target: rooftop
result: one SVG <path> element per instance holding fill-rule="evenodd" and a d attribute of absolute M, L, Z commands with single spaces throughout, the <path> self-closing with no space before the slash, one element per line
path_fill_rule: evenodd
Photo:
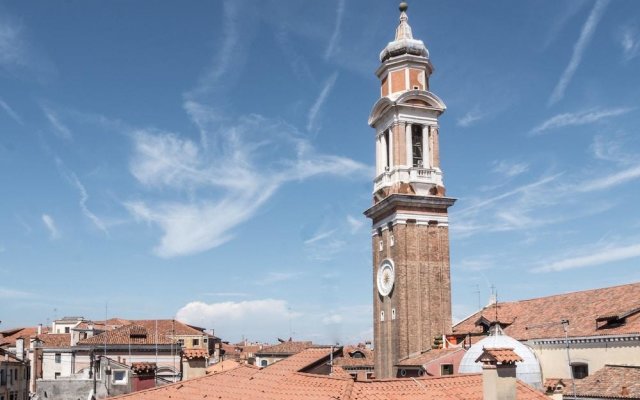
<path fill-rule="evenodd" d="M 84 345 L 109 344 L 113 345 L 126 344 L 139 344 L 143 345 L 156 344 L 171 344 L 176 342 L 176 336 L 201 336 L 205 333 L 187 325 L 175 320 L 126 320 L 128 323 L 119 327 L 79 341 L 77 345 Z M 109 320 L 107 325 L 111 325 L 112 320 Z"/>
<path fill-rule="evenodd" d="M 421 366 L 432 362 L 438 359 L 464 350 L 463 348 L 449 348 L 447 349 L 431 349 L 418 355 L 400 361 L 397 365 L 404 366 Z"/>
<path fill-rule="evenodd" d="M 640 366 L 612 365 L 605 365 L 605 367 L 597 371 L 593 374 L 583 379 L 576 380 L 575 382 L 577 396 L 582 397 L 590 397 L 620 399 L 640 399 Z M 572 385 L 567 385 L 563 392 L 571 396 L 573 393 Z"/>
<path fill-rule="evenodd" d="M 500 303 L 496 306 L 487 306 L 454 326 L 454 334 L 483 334 L 482 321 L 494 321 L 496 312 L 506 334 L 518 340 L 559 338 L 564 336 L 563 326 L 559 323 L 563 319 L 569 320 L 568 333 L 569 337 L 582 337 L 607 335 L 640 334 L 640 283 L 635 283 L 605 288 L 568 293 L 526 300 Z"/>
<path fill-rule="evenodd" d="M 194 379 L 117 397 L 116 399 L 137 400 L 187 400 L 209 398 L 215 398 L 221 400 L 301 400 L 390 400 L 394 399 L 413 400 L 482 400 L 482 375 L 461 375 L 437 378 L 403 379 L 365 381 L 355 381 L 346 374 L 337 374 L 338 376 L 317 375 L 301 372 L 310 366 L 327 361 L 331 348 L 324 347 L 307 349 L 282 361 L 261 369 L 253 366 L 239 364 L 229 369 Z M 547 400 L 547 397 L 522 383 L 517 382 L 518 400 Z"/>
<path fill-rule="evenodd" d="M 295 341 L 290 340 L 282 342 L 276 345 L 264 347 L 260 351 L 256 352 L 256 355 L 263 356 L 267 354 L 292 355 L 314 346 L 311 341 Z"/>

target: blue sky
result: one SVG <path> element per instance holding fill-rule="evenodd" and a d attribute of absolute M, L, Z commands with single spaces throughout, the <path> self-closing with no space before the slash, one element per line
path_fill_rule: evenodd
<path fill-rule="evenodd" d="M 0 1 L 0 254 L 2 327 L 33 325 L 66 315 L 166 318 L 176 317 L 213 329 L 225 339 L 273 340 L 291 335 L 320 342 L 354 342 L 370 338 L 372 277 L 369 225 L 362 213 L 371 203 L 375 134 L 365 121 L 379 94 L 376 70 L 379 52 L 393 37 L 398 17 L 396 1 L 231 1 L 209 2 L 22 2 Z M 454 318 L 462 318 L 487 302 L 493 284 L 504 301 L 638 281 L 640 250 L 639 182 L 640 178 L 640 3 L 632 0 L 600 1 L 490 1 L 410 1 L 409 20 L 415 36 L 425 41 L 436 69 L 430 87 L 449 107 L 441 119 L 441 155 L 448 195 L 460 199 L 451 210 L 451 254 Z"/>

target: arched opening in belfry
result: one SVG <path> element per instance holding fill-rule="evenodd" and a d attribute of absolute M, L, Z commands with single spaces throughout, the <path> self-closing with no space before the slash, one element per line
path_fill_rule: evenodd
<path fill-rule="evenodd" d="M 411 130 L 412 151 L 413 157 L 412 163 L 413 167 L 423 167 L 423 135 L 422 126 L 418 125 L 412 125 Z"/>

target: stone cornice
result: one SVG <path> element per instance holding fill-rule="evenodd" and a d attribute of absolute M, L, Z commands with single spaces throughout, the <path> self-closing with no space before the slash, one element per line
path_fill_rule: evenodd
<path fill-rule="evenodd" d="M 399 194 L 391 194 L 364 212 L 365 216 L 375 221 L 380 217 L 387 214 L 400 207 L 423 208 L 439 209 L 446 210 L 455 203 L 456 199 L 447 197 L 429 196 L 422 196 Z"/>
<path fill-rule="evenodd" d="M 630 334 L 628 335 L 621 335 L 609 336 L 605 335 L 599 336 L 578 337 L 568 338 L 568 342 L 572 345 L 579 344 L 604 343 L 629 342 L 637 341 L 640 345 L 640 334 Z M 534 345 L 566 345 L 565 337 L 559 337 L 557 338 L 533 339 L 527 341 Z"/>

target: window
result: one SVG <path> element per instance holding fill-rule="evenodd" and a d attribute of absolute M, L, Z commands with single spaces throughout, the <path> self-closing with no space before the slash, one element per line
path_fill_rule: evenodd
<path fill-rule="evenodd" d="M 390 166 L 390 137 L 388 129 L 384 134 L 384 141 L 386 156 L 386 169 L 388 172 L 388 170 Z"/>
<path fill-rule="evenodd" d="M 195 346 L 199 346 L 200 342 L 199 343 L 199 339 L 192 339 L 192 345 Z"/>
<path fill-rule="evenodd" d="M 401 369 L 400 371 L 400 375 L 403 377 L 406 376 L 407 373 L 405 369 Z"/>
<path fill-rule="evenodd" d="M 261 360 L 261 367 L 266 367 L 268 365 L 268 361 L 266 360 Z"/>
<path fill-rule="evenodd" d="M 127 375 L 125 370 L 114 370 L 113 373 L 113 383 L 116 384 L 122 384 L 126 383 L 126 379 Z"/>
<path fill-rule="evenodd" d="M 3 369 L 4 370 L 0 370 L 0 386 L 2 386 L 6 385 L 6 381 L 5 370 Z"/>
<path fill-rule="evenodd" d="M 177 344 L 181 347 L 185 346 L 184 345 L 184 339 L 178 339 L 177 342 Z"/>
<path fill-rule="evenodd" d="M 55 358 L 55 363 L 60 364 L 61 362 L 61 353 L 55 353 L 54 360 Z"/>
<path fill-rule="evenodd" d="M 411 129 L 413 161 L 413 167 L 423 167 L 423 136 L 422 127 L 418 125 L 412 125 Z"/>
<path fill-rule="evenodd" d="M 582 379 L 588 376 L 588 365 L 585 363 L 572 363 L 571 367 L 572 369 L 572 374 L 574 379 Z"/>
<path fill-rule="evenodd" d="M 65 333 L 70 333 L 70 327 L 65 327 Z"/>
<path fill-rule="evenodd" d="M 204 338 L 203 341 L 203 343 L 206 343 L 204 344 L 208 343 L 208 338 Z"/>
<path fill-rule="evenodd" d="M 392 308 L 391 313 L 391 319 L 394 320 L 396 319 L 396 309 L 394 308 Z"/>
<path fill-rule="evenodd" d="M 385 320 L 384 317 L 385 317 L 384 315 L 384 311 L 381 311 L 380 317 L 380 321 L 384 321 Z"/>
<path fill-rule="evenodd" d="M 391 234 L 389 238 L 389 242 L 390 246 L 394 246 L 395 242 L 395 239 L 393 234 Z"/>
<path fill-rule="evenodd" d="M 384 245 L 384 244 L 383 240 L 380 240 L 379 243 L 379 251 L 383 251 Z"/>
<path fill-rule="evenodd" d="M 61 373 L 59 372 L 55 372 L 54 375 L 54 379 L 58 379 L 61 375 Z"/>
<path fill-rule="evenodd" d="M 449 375 L 453 375 L 454 373 L 454 369 L 453 364 L 442 364 L 441 367 L 441 376 Z"/>

